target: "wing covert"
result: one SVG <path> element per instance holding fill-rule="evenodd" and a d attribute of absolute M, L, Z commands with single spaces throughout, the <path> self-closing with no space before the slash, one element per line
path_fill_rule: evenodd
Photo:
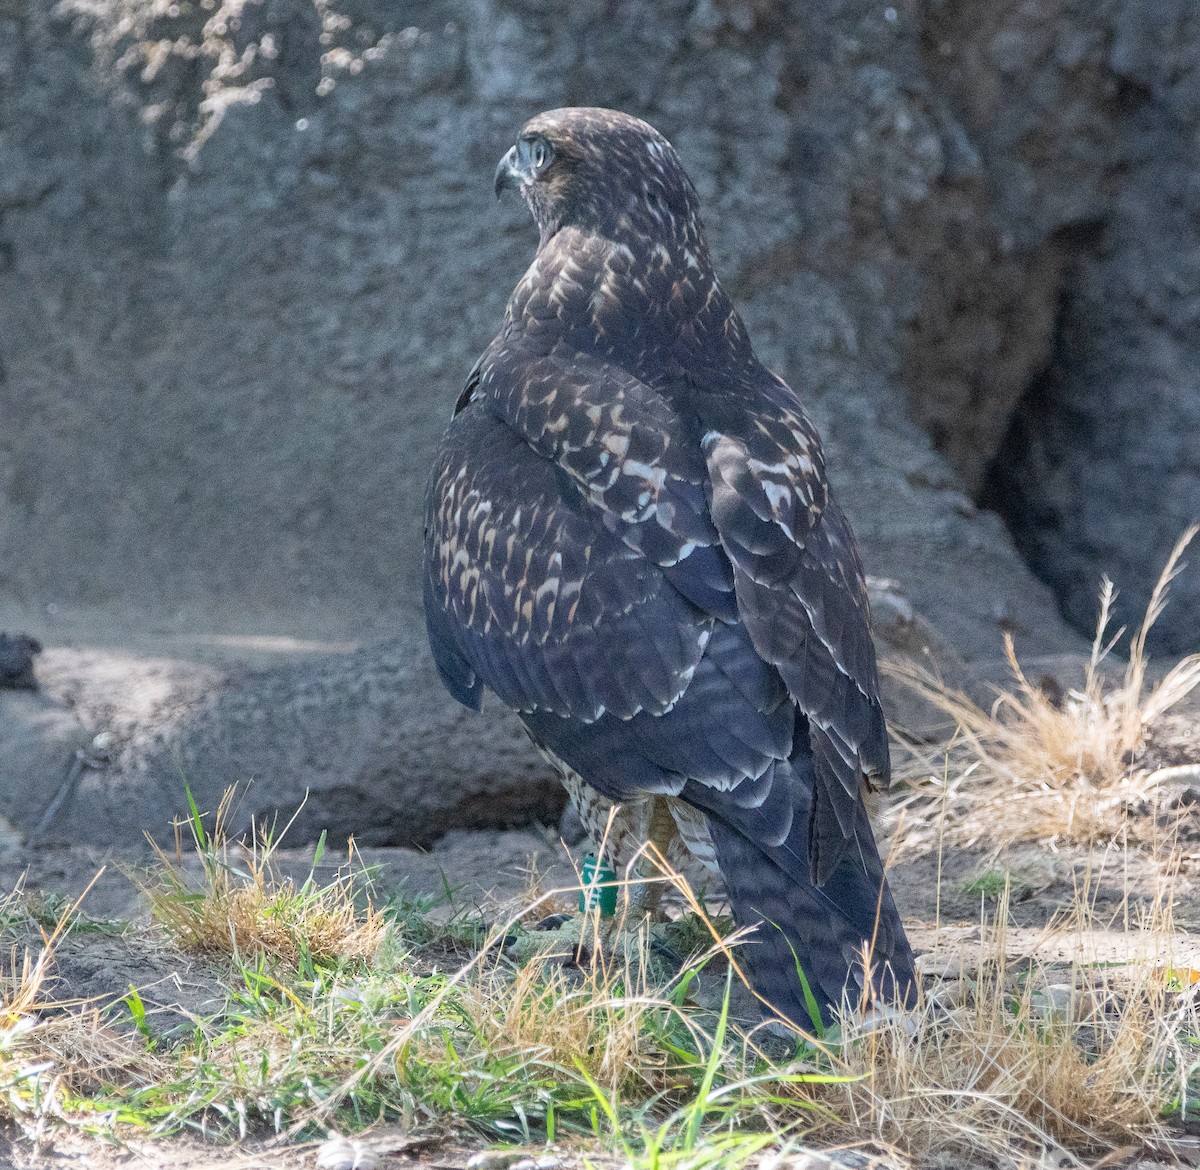
<path fill-rule="evenodd" d="M 777 668 L 801 711 L 807 716 L 814 757 L 816 785 L 812 814 L 812 865 L 816 881 L 826 877 L 856 840 L 861 784 L 886 785 L 889 775 L 887 733 L 878 694 L 878 679 L 865 586 L 856 547 L 843 514 L 829 496 L 818 436 L 787 385 L 771 375 L 771 382 L 738 402 L 736 415 L 719 405 L 701 413 L 713 424 L 702 439 L 712 483 L 712 518 L 733 567 L 738 609 L 759 653 Z"/>
<path fill-rule="evenodd" d="M 535 353 L 502 337 L 480 361 L 476 396 L 544 458 L 556 465 L 605 527 L 628 546 L 665 571 L 676 588 L 704 611 L 728 621 L 736 618 L 732 571 L 709 513 L 708 472 L 695 429 L 663 395 L 618 366 L 579 353 L 565 359 L 553 353 Z"/>
<path fill-rule="evenodd" d="M 625 720 L 641 712 L 660 714 L 671 708 L 687 686 L 711 634 L 713 622 L 670 585 L 657 565 L 609 531 L 562 480 L 563 473 L 479 403 L 457 414 L 440 451 L 430 484 L 426 521 L 426 619 L 441 671 L 452 691 L 473 698 L 479 679 L 519 713 L 538 711 L 592 722 L 607 712 Z"/>

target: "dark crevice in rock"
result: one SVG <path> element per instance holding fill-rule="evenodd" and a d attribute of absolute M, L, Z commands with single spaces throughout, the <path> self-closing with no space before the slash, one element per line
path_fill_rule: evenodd
<path fill-rule="evenodd" d="M 1200 516 L 1196 485 L 1170 466 L 1177 446 L 1190 444 L 1188 417 L 1200 423 L 1200 396 L 1161 375 L 1179 364 L 1180 340 L 1157 326 L 1139 338 L 1138 315 L 1118 299 L 1105 303 L 1118 261 L 1109 256 L 1108 231 L 1100 224 L 1085 224 L 1073 231 L 1071 241 L 1088 254 L 1060 309 L 1051 361 L 1032 381 L 1015 410 L 977 496 L 977 504 L 1000 515 L 1024 561 L 1055 596 L 1064 619 L 1084 636 L 1095 635 L 1101 578 L 1107 576 L 1118 586 L 1113 628 L 1139 626 L 1152 589 L 1172 545 L 1187 524 Z M 1148 638 L 1151 651 L 1176 656 L 1200 650 L 1200 632 L 1196 620 L 1200 584 L 1190 572 L 1175 582 L 1170 606 Z M 1129 366 L 1121 347 L 1132 344 L 1134 358 L 1142 349 L 1145 364 Z M 1180 444 L 1169 441 L 1175 430 Z"/>
<path fill-rule="evenodd" d="M 1053 19 L 1031 17 L 1033 10 L 968 4 L 927 6 L 921 35 L 928 69 L 980 151 L 995 224 L 1022 252 L 1062 257 L 1055 322 L 1043 360 L 1026 368 L 1020 401 L 1002 402 L 995 447 L 977 441 L 986 435 L 962 402 L 982 412 L 997 405 L 986 361 L 975 366 L 978 383 L 962 381 L 957 351 L 965 350 L 970 322 L 953 290 L 920 327 L 905 374 L 916 400 L 912 411 L 962 475 L 978 502 L 1000 513 L 1025 561 L 1052 590 L 1066 619 L 1084 635 L 1093 632 L 1100 577 L 1106 573 L 1121 589 L 1115 620 L 1130 627 L 1138 623 L 1162 565 L 1179 533 L 1200 514 L 1200 467 L 1193 452 L 1200 427 L 1200 395 L 1195 372 L 1200 364 L 1200 267 L 1196 263 L 1200 201 L 1192 146 L 1200 120 L 1200 41 L 1189 4 L 1172 2 L 1159 9 L 1119 2 L 1098 6 L 1055 5 Z M 1200 647 L 1200 573 L 1193 570 L 1175 581 L 1170 604 L 1151 637 L 1151 649 L 1174 656 Z M 1005 312 L 983 314 L 988 327 L 1029 325 L 1032 310 L 1044 318 L 1046 282 L 1027 267 Z M 983 460 L 982 477 L 972 480 L 970 458 Z M 967 291 L 988 285 L 985 269 Z"/>
<path fill-rule="evenodd" d="M 1172 150 L 1162 151 L 1132 171 L 1115 196 L 1115 214 L 1103 226 L 1090 222 L 1073 229 L 1068 244 L 1078 251 L 1057 323 L 1052 357 L 1018 404 L 976 499 L 1002 516 L 1025 563 L 1055 594 L 1064 618 L 1084 635 L 1094 631 L 1100 578 L 1105 574 L 1119 587 L 1114 621 L 1131 628 L 1139 624 L 1155 582 L 1173 543 L 1200 515 L 1200 475 L 1193 449 L 1200 430 L 1200 396 L 1195 377 L 1200 340 L 1195 322 L 1200 296 L 1200 272 L 1195 265 L 1197 199 Z M 1200 649 L 1200 575 L 1193 569 L 1174 582 L 1170 604 L 1148 639 L 1152 652 L 1176 656 Z"/>
<path fill-rule="evenodd" d="M 1000 442 L 985 467 L 974 499 L 978 506 L 995 513 L 1002 519 L 1022 558 L 1034 574 L 1051 589 L 1066 622 L 1088 638 L 1095 632 L 1095 582 L 1089 574 L 1088 586 L 1082 589 L 1052 550 L 1063 542 L 1070 518 L 1049 486 L 1058 471 L 1048 439 L 1051 435 L 1084 450 L 1096 441 L 1085 416 L 1062 409 L 1054 393 L 1062 363 L 1071 361 L 1069 338 L 1063 334 L 1074 283 L 1084 258 L 1098 254 L 1104 247 L 1106 224 L 1102 218 L 1089 218 L 1064 226 L 1055 233 L 1051 243 L 1062 260 L 1052 339 L 1045 362 L 1033 374 L 1011 413 Z M 1089 603 L 1087 589 L 1092 589 Z"/>
<path fill-rule="evenodd" d="M 1047 545 L 1061 533 L 1065 518 L 1044 495 L 1042 480 L 1051 471 L 1044 463 L 1045 449 L 1038 439 L 1050 427 L 1052 373 L 1048 366 L 1034 378 L 1014 411 L 1003 440 L 989 464 L 976 501 L 980 507 L 994 512 L 1001 517 L 1023 559 L 1037 577 L 1049 586 L 1058 600 L 1065 619 L 1083 634 L 1094 631 L 1094 619 L 1081 614 L 1072 614 L 1064 603 L 1064 583 L 1047 552 Z"/>
<path fill-rule="evenodd" d="M 1070 256 L 1071 262 L 1076 263 L 1085 255 L 1098 253 L 1104 246 L 1106 227 L 1106 219 L 1098 216 L 1066 224 L 1054 234 L 1054 243 Z"/>

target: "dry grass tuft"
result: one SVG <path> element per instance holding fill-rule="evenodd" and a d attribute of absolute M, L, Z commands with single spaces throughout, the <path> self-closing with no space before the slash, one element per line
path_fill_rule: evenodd
<path fill-rule="evenodd" d="M 664 1053 L 646 1030 L 647 1014 L 660 1009 L 674 1010 L 657 998 L 651 985 L 650 941 L 646 922 L 632 925 L 628 884 L 616 919 L 604 919 L 592 909 L 575 920 L 577 931 L 564 937 L 546 934 L 546 943 L 515 968 L 505 953 L 505 940 L 548 915 L 575 912 L 584 883 L 544 890 L 536 872 L 529 872 L 526 897 L 489 931 L 477 953 L 451 976 L 419 1014 L 406 1022 L 389 1045 L 372 1062 L 375 1069 L 394 1062 L 398 1066 L 434 1066 L 446 1056 L 448 1024 L 474 1055 L 524 1068 L 566 1070 L 573 1079 L 581 1072 L 608 1094 L 642 1096 L 664 1066 Z M 352 1082 L 374 1071 L 368 1066 L 357 1071 Z"/>
<path fill-rule="evenodd" d="M 1170 584 L 1183 568 L 1181 557 L 1198 530 L 1193 526 L 1177 542 L 1154 589 L 1142 623 L 1130 643 L 1128 662 L 1119 680 L 1112 682 L 1103 666 L 1125 630 L 1109 633 L 1115 590 L 1107 579 L 1103 580 L 1096 634 L 1080 686 L 1057 701 L 1025 676 L 1008 635 L 1003 645 L 1014 683 L 987 711 L 919 665 L 895 661 L 885 664 L 884 670 L 951 718 L 957 730 L 948 748 L 935 752 L 903 740 L 900 748 L 909 758 L 898 765 L 897 774 L 920 788 L 908 805 L 908 825 L 931 822 L 934 806 L 945 808 L 947 839 L 969 846 L 984 836 L 999 846 L 1023 839 L 1052 839 L 1090 844 L 1155 831 L 1154 817 L 1131 823 L 1129 811 L 1152 801 L 1161 776 L 1138 765 L 1148 731 L 1160 717 L 1200 686 L 1200 654 L 1180 660 L 1156 684 L 1148 685 L 1147 636 L 1166 606 Z"/>
<path fill-rule="evenodd" d="M 83 1096 L 119 1084 L 127 1087 L 147 1084 L 163 1074 L 162 1064 L 139 1039 L 110 1027 L 96 1003 L 57 1000 L 52 993 L 55 946 L 71 925 L 87 890 L 77 900 L 64 908 L 50 933 L 42 929 L 40 946 L 10 945 L 6 961 L 0 958 L 0 1115 L 16 1123 L 28 1136 L 40 1137 L 50 1121 L 79 1120 L 88 1110 Z M 0 918 L 7 922 L 18 921 L 25 894 L 20 884 L 0 902 Z"/>
<path fill-rule="evenodd" d="M 605 919 L 592 909 L 577 919 L 578 942 L 572 933 L 514 970 L 490 944 L 464 970 L 455 1005 L 482 1051 L 517 1056 L 547 1067 L 574 1071 L 611 1100 L 667 1099 L 690 1083 L 694 1065 L 686 1072 L 680 1064 L 681 1043 L 700 1061 L 713 1042 L 711 1019 L 703 1020 L 685 995 L 689 984 L 715 957 L 724 960 L 749 992 L 749 982 L 740 967 L 737 946 L 744 933 L 724 936 L 682 873 L 673 868 L 651 843 L 643 848 L 651 876 L 638 876 L 642 858 L 636 858 L 622 879 L 616 916 Z M 682 971 L 664 972 L 655 954 L 657 928 L 635 907 L 646 886 L 660 893 L 674 891 L 695 918 L 692 950 Z M 518 922 L 532 922 L 553 910 L 575 910 L 586 885 L 577 872 L 577 884 L 543 891 L 492 932 L 492 944 Z"/>
<path fill-rule="evenodd" d="M 319 1121 L 361 1084 L 390 1074 L 428 1098 L 432 1082 L 489 1082 L 503 1079 L 520 1098 L 521 1119 L 542 1117 L 550 1141 L 557 1109 L 578 1138 L 580 1118 L 592 1114 L 592 1146 L 599 1134 L 597 1117 L 610 1121 L 609 1137 L 623 1143 L 626 1127 L 636 1132 L 640 1116 L 672 1128 L 670 1107 L 691 1101 L 704 1078 L 707 1059 L 725 1061 L 724 1026 L 713 1036 L 714 1019 L 688 1002 L 687 991 L 705 964 L 730 948 L 680 875 L 655 854 L 656 878 L 625 877 L 615 917 L 603 918 L 596 909 L 575 915 L 560 935 L 525 930 L 552 911 L 576 908 L 586 883 L 537 890 L 490 929 L 473 957 L 448 976 L 416 1012 L 401 1021 L 386 1045 L 364 1061 L 309 1119 Z M 655 952 L 654 929 L 636 908 L 630 891 L 648 882 L 674 886 L 701 916 L 700 947 L 679 972 L 664 973 Z M 726 1108 L 741 1116 L 742 1097 L 728 1091 Z M 523 950 L 510 944 L 516 932 L 535 946 Z M 747 1044 L 743 1042 L 737 1070 L 744 1076 Z M 758 1115 L 757 1105 L 749 1100 L 743 1115 Z M 690 1129 L 692 1144 L 699 1140 L 698 1120 Z"/>
<path fill-rule="evenodd" d="M 300 809 L 276 836 L 266 829 L 258 831 L 247 846 L 230 843 L 227 829 L 237 789 L 229 788 L 224 794 L 209 831 L 193 801 L 188 826 L 200 873 L 186 869 L 180 827 L 177 823 L 174 857 L 150 840 L 161 866 L 138 884 L 149 901 L 153 918 L 165 928 L 182 950 L 209 956 L 227 954 L 239 959 L 266 956 L 296 966 L 306 961 L 367 960 L 376 953 L 386 929 L 382 916 L 365 897 L 359 905 L 352 874 L 353 844 L 346 865 L 327 885 L 317 885 L 312 872 L 302 885 L 276 873 L 271 860 Z M 323 852 L 323 838 L 312 863 L 314 872 Z"/>
<path fill-rule="evenodd" d="M 609 1094 L 640 1096 L 657 1083 L 664 1066 L 664 1053 L 653 1044 L 644 1027 L 645 1018 L 656 1002 L 646 978 L 647 941 L 644 935 L 635 943 L 641 961 L 628 961 L 623 955 L 617 963 L 598 949 L 588 951 L 581 965 L 564 966 L 556 957 L 538 956 L 515 970 L 496 962 L 479 963 L 461 988 L 456 1005 L 480 1049 L 500 1058 L 512 1057 L 550 1067 L 581 1070 Z"/>
<path fill-rule="evenodd" d="M 948 1163 L 1013 1167 L 1042 1152 L 1092 1157 L 1125 1148 L 1169 1147 L 1181 1137 L 1167 1118 L 1195 1108 L 1188 1098 L 1188 1079 L 1200 1051 L 1200 1006 L 1190 979 L 1177 977 L 1172 957 L 1171 874 L 1162 880 L 1157 897 L 1131 926 L 1130 963 L 1115 966 L 1088 948 L 1097 927 L 1086 885 L 1078 889 L 1075 903 L 1050 932 L 1078 943 L 1076 961 L 1065 969 L 1030 956 L 1015 962 L 1007 944 L 1008 906 L 1007 890 L 983 928 L 977 953 L 932 987 L 919 1011 L 909 1016 L 847 1023 L 838 1065 L 850 1078 L 821 1092 L 828 1107 L 813 1136 L 844 1141 L 871 1139 L 903 1150 L 922 1165 Z"/>

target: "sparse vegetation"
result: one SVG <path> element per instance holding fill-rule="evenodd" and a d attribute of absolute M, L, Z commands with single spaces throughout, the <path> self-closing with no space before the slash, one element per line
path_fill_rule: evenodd
<path fill-rule="evenodd" d="M 143 118 L 164 146 L 193 161 L 233 107 L 258 104 L 265 92 L 290 83 L 296 91 L 283 93 L 284 104 L 310 113 L 344 77 L 358 75 L 368 62 L 379 59 L 395 39 L 403 40 L 409 33 L 376 32 L 371 25 L 357 25 L 335 0 L 313 0 L 309 9 L 302 5 L 284 21 L 265 11 L 263 5 L 242 0 L 62 0 L 59 11 L 90 28 L 94 49 L 112 70 L 145 98 Z"/>
<path fill-rule="evenodd" d="M 1006 872 L 992 868 L 969 879 L 962 884 L 964 892 L 993 900 L 1000 897 L 1008 886 L 1009 878 Z"/>
<path fill-rule="evenodd" d="M 115 1082 L 132 1086 L 155 1082 L 165 1071 L 158 1057 L 142 1041 L 110 1027 L 99 1004 L 57 1002 L 51 989 L 55 945 L 77 922 L 78 901 L 63 905 L 57 920 L 49 930 L 39 925 L 40 907 L 30 909 L 20 885 L 0 902 L 0 919 L 8 933 L 23 925 L 35 928 L 40 940 L 32 945 L 11 942 L 0 961 L 0 1114 L 5 1114 L 31 1136 L 39 1138 L 47 1126 L 69 1116 L 86 1125 L 96 1110 L 93 1098 Z"/>
<path fill-rule="evenodd" d="M 1140 916 L 1126 906 L 1134 942 L 1129 963 L 1102 963 L 1084 947 L 1066 967 L 1029 956 L 1015 963 L 1007 942 L 1007 887 L 985 913 L 977 950 L 936 974 L 917 1013 L 847 1020 L 827 1034 L 781 1040 L 731 1018 L 728 993 L 716 1011 L 691 1002 L 696 978 L 736 981 L 735 951 L 694 902 L 708 947 L 665 982 L 652 983 L 648 930 L 589 923 L 593 945 L 582 962 L 542 954 L 519 966 L 506 957 L 505 944 L 529 908 L 491 925 L 476 923 L 478 947 L 452 967 L 442 965 L 447 954 L 461 954 L 466 934 L 457 915 L 445 929 L 411 900 L 388 928 L 348 875 L 297 889 L 270 876 L 271 841 L 258 843 L 241 868 L 228 860 L 232 846 L 196 812 L 191 829 L 197 879 L 184 878 L 181 857 L 162 856 L 153 903 L 163 928 L 188 947 L 204 947 L 228 979 L 228 1002 L 173 1044 L 154 1034 L 135 990 L 119 1004 L 55 1005 L 42 1002 L 55 947 L 72 918 L 6 969 L 0 1067 L 8 1113 L 32 1132 L 63 1121 L 113 1131 L 133 1124 L 163 1134 L 186 1127 L 231 1134 L 349 1132 L 390 1116 L 412 1130 L 618 1156 L 638 1169 L 742 1166 L 784 1143 L 863 1143 L 892 1151 L 901 1163 L 1016 1166 L 1043 1150 L 1095 1155 L 1123 1146 L 1170 1145 L 1172 1118 L 1191 1111 L 1200 1051 L 1200 1018 L 1189 965 L 1172 954 L 1171 874 Z M 1096 917 L 1085 885 L 1049 934 L 1086 940 Z M 356 923 L 340 915 L 342 946 L 329 945 L 331 908 L 352 906 L 358 897 Z M 291 916 L 282 935 L 261 925 L 274 915 Z M 562 904 L 564 890 L 542 894 L 543 905 Z"/>
<path fill-rule="evenodd" d="M 922 1161 L 955 1155 L 965 1164 L 1017 1165 L 1021 1157 L 1057 1149 L 1097 1155 L 1124 1146 L 1171 1141 L 1164 1115 L 1188 1088 L 1188 1070 L 1196 1058 L 1197 1012 L 1194 997 L 1171 990 L 1164 976 L 1173 939 L 1167 881 L 1161 896 L 1131 928 L 1131 949 L 1140 959 L 1116 965 L 1102 963 L 1086 941 L 1097 924 L 1086 888 L 1048 932 L 1081 940 L 1075 961 L 1066 967 L 1031 956 L 1014 963 L 1006 938 L 1010 918 L 1006 891 L 983 919 L 978 951 L 929 987 L 924 1007 L 914 1020 L 888 1020 L 880 1027 L 851 1029 L 839 1052 L 848 1073 L 859 1074 L 841 1087 L 842 1102 L 831 1104 L 828 1135 L 848 1138 L 867 1127 L 878 1140 L 906 1148 Z"/>
<path fill-rule="evenodd" d="M 209 831 L 189 791 L 187 795 L 191 816 L 186 825 L 192 841 L 187 855 L 199 862 L 199 875 L 186 869 L 178 824 L 173 858 L 150 840 L 160 863 L 156 871 L 140 885 L 149 903 L 153 919 L 163 926 L 182 950 L 212 956 L 227 953 L 234 958 L 265 957 L 297 966 L 369 959 L 383 940 L 384 917 L 366 900 L 357 903 L 350 864 L 327 885 L 318 887 L 313 874 L 324 853 L 324 838 L 318 843 L 310 875 L 300 886 L 273 873 L 271 857 L 292 822 L 277 833 L 273 828 L 259 832 L 236 860 L 225 829 L 237 791 L 231 788 L 225 794 Z"/>
<path fill-rule="evenodd" d="M 1115 590 L 1107 578 L 1102 584 L 1096 634 L 1079 686 L 1058 697 L 1029 679 L 1019 663 L 1011 636 L 1005 635 L 1004 648 L 1014 687 L 999 693 L 988 710 L 913 663 L 890 662 L 884 669 L 948 716 L 956 730 L 948 747 L 934 747 L 902 739 L 897 773 L 917 789 L 904 805 L 909 826 L 940 824 L 947 841 L 970 846 L 983 838 L 996 847 L 1022 839 L 1102 843 L 1126 837 L 1153 839 L 1162 835 L 1156 816 L 1130 816 L 1156 802 L 1158 784 L 1168 773 L 1144 767 L 1141 757 L 1149 729 L 1200 686 L 1200 655 L 1185 657 L 1152 683 L 1145 639 L 1167 604 L 1170 583 L 1183 568 L 1182 555 L 1198 530 L 1193 526 L 1176 543 L 1154 589 L 1142 623 L 1130 641 L 1125 669 L 1110 673 L 1108 660 L 1126 631 L 1109 632 Z"/>
<path fill-rule="evenodd" d="M 1105 668 L 1117 638 L 1106 636 L 1113 589 L 1104 585 L 1097 636 L 1080 687 L 1057 700 L 1028 680 L 1007 644 L 1015 688 L 985 711 L 923 674 L 907 678 L 958 723 L 958 734 L 936 759 L 912 744 L 918 787 L 906 798 L 902 848 L 942 848 L 987 834 L 995 844 L 1028 836 L 1108 844 L 1076 882 L 1074 898 L 1033 943 L 1010 943 L 1012 873 L 992 855 L 955 887 L 981 905 L 976 943 L 955 948 L 935 929 L 925 961 L 926 992 L 916 1012 L 851 1016 L 819 1035 L 771 1036 L 736 1015 L 739 941 L 674 874 L 687 914 L 670 935 L 677 961 L 663 968 L 660 936 L 634 920 L 580 919 L 570 945 L 545 946 L 534 936 L 548 912 L 573 909 L 578 888 L 530 889 L 520 905 L 486 912 L 400 893 L 381 905 L 352 849 L 339 873 L 318 881 L 323 842 L 304 881 L 278 874 L 274 859 L 288 824 L 241 843 L 228 840 L 232 792 L 209 819 L 195 806 L 141 884 L 163 944 L 198 955 L 221 975 L 226 999 L 210 1013 L 164 1035 L 136 986 L 114 1002 L 55 1003 L 50 982 L 56 948 L 73 932 L 107 929 L 82 917 L 78 904 L 15 893 L 0 906 L 0 922 L 17 943 L 0 970 L 0 1107 L 29 1134 L 64 1124 L 105 1132 L 320 1135 L 357 1131 L 391 1118 L 410 1131 L 471 1143 L 510 1142 L 655 1170 L 745 1166 L 797 1143 L 864 1145 L 908 1166 L 1021 1167 L 1048 1156 L 1082 1160 L 1150 1148 L 1170 1151 L 1200 1092 L 1200 966 L 1174 929 L 1170 817 L 1133 815 L 1152 802 L 1157 781 L 1139 755 L 1154 721 L 1200 684 L 1200 658 L 1186 658 L 1151 684 L 1144 646 L 1192 532 L 1175 547 L 1120 675 Z M 1155 895 L 1098 910 L 1095 873 L 1153 838 L 1158 856 Z M 1123 943 L 1118 956 L 1093 944 L 1116 925 Z"/>

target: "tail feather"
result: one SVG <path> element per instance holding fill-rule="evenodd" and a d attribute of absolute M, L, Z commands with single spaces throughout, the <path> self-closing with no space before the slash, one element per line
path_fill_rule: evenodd
<path fill-rule="evenodd" d="M 825 1026 L 845 1001 L 853 1008 L 862 1002 L 913 1006 L 917 985 L 913 956 L 886 880 L 865 809 L 860 806 L 856 835 L 858 847 L 842 857 L 821 887 L 813 885 L 808 874 L 806 818 L 798 818 L 784 846 L 761 845 L 717 815 L 709 814 L 709 828 L 738 926 L 760 925 L 740 951 L 755 989 L 777 1012 L 803 1027 L 810 1023 L 810 1004 L 813 1000 Z"/>

